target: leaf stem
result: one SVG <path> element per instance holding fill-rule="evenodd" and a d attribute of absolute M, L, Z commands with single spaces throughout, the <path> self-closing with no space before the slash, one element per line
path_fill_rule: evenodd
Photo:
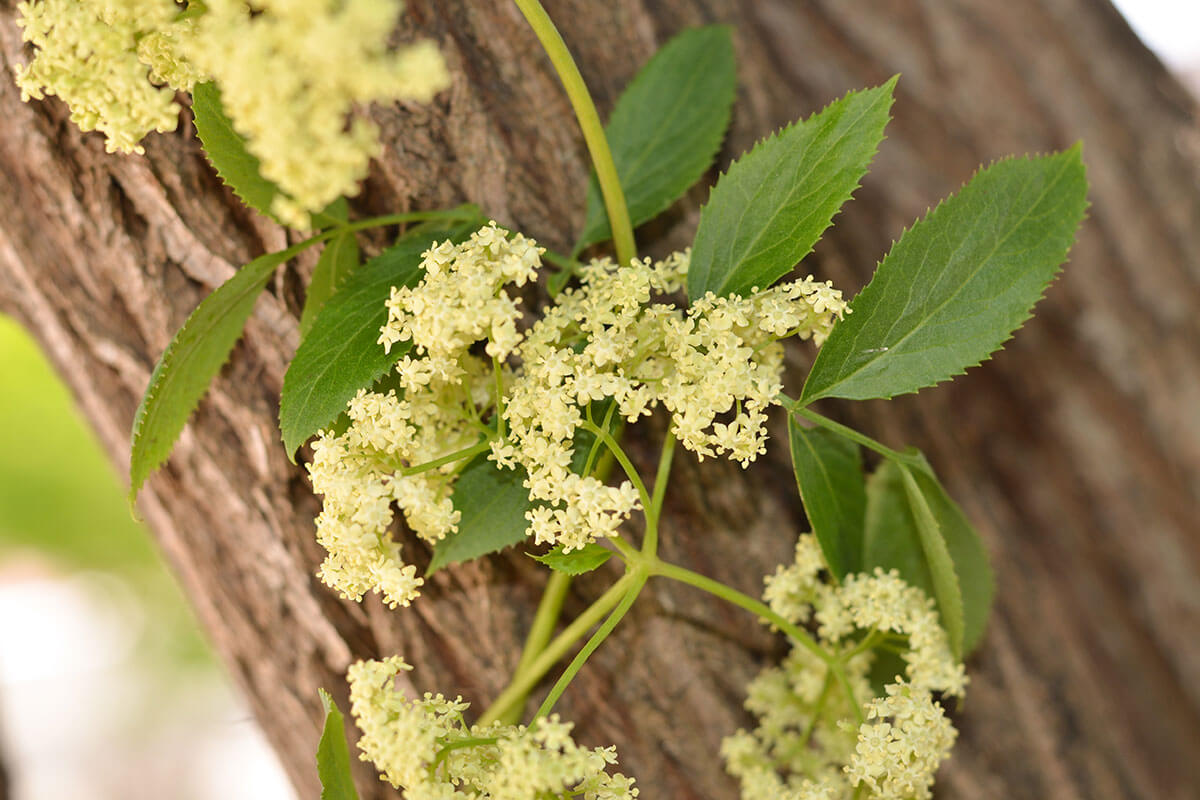
<path fill-rule="evenodd" d="M 554 685 L 534 716 L 531 727 L 548 714 L 559 698 L 590 656 L 611 633 L 633 605 L 649 576 L 644 568 L 638 567 L 627 573 L 626 578 L 632 578 L 618 605 L 575 657 Z"/>
<path fill-rule="evenodd" d="M 845 438 L 902 464 L 924 467 L 923 461 L 917 456 L 895 450 L 884 445 L 876 440 L 800 405 L 798 400 L 782 395 L 783 405 L 792 413 L 819 426 L 838 434 Z"/>
<path fill-rule="evenodd" d="M 399 467 L 398 471 L 405 477 L 418 474 L 438 468 L 447 464 L 473 457 L 488 450 L 491 446 L 490 438 L 473 445 L 453 452 L 433 460 L 409 467 Z"/>
<path fill-rule="evenodd" d="M 515 675 L 508 685 L 478 720 L 477 724 L 486 725 L 496 721 L 512 704 L 522 701 L 539 681 L 592 626 L 596 624 L 620 602 L 635 579 L 635 573 L 630 571 L 606 590 L 598 599 L 566 627 L 558 636 L 554 638 L 528 666 L 525 671 Z"/>
<path fill-rule="evenodd" d="M 538 0 L 514 0 L 544 48 L 565 89 L 574 110 L 595 168 L 610 223 L 619 264 L 626 267 L 637 255 L 636 247 L 626 201 L 603 127 L 591 96 L 574 60 L 555 25 Z"/>

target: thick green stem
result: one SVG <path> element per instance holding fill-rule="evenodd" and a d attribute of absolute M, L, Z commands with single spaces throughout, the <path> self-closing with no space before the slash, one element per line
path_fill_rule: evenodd
<path fill-rule="evenodd" d="M 634 579 L 626 590 L 619 604 L 575 657 L 557 681 L 534 716 L 533 725 L 548 714 L 559 698 L 590 656 L 611 633 L 636 600 L 638 595 L 649 577 L 643 568 L 636 568 L 626 576 Z"/>
<path fill-rule="evenodd" d="M 609 589 L 547 645 L 525 670 L 515 675 L 510 683 L 478 720 L 478 724 L 485 725 L 498 720 L 511 705 L 522 702 L 529 692 L 541 679 L 592 626 L 596 624 L 619 603 L 635 579 L 635 574 L 630 572 L 614 583 Z"/>
<path fill-rule="evenodd" d="M 637 255 L 635 243 L 627 206 L 614 161 L 597 110 L 575 62 L 554 24 L 538 0 L 514 0 L 544 48 L 565 89 L 579 123 L 594 166 L 606 207 L 619 264 L 628 265 Z"/>
<path fill-rule="evenodd" d="M 513 675 L 520 675 L 527 671 L 540 653 L 544 651 L 551 639 L 559 618 L 563 604 L 571 583 L 571 576 L 557 571 L 551 571 L 536 613 L 532 626 L 525 643 L 520 660 Z M 523 697 L 520 701 L 515 701 L 498 720 L 507 724 L 514 724 L 519 721 L 524 703 Z"/>

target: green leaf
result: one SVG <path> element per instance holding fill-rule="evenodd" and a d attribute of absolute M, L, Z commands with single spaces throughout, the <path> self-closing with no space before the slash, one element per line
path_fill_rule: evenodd
<path fill-rule="evenodd" d="M 797 483 L 809 521 L 820 545 L 827 564 L 838 579 L 848 574 L 862 571 L 862 556 L 866 502 L 866 492 L 859 447 L 854 443 L 823 429 L 801 427 L 793 416 L 788 416 L 789 438 L 792 461 Z"/>
<path fill-rule="evenodd" d="M 910 468 L 888 459 L 867 481 L 867 505 L 863 562 L 864 572 L 879 567 L 897 570 L 906 581 L 921 588 L 937 601 L 942 623 L 957 654 L 965 654 L 974 649 L 982 638 L 994 593 L 994 580 L 987 555 L 978 534 L 927 466 Z M 951 565 L 947 571 L 946 555 Z"/>
<path fill-rule="evenodd" d="M 319 692 L 326 716 L 316 756 L 319 778 L 322 785 L 321 800 L 360 800 L 352 779 L 349 751 L 345 733 L 343 716 L 330 695 L 321 688 Z"/>
<path fill-rule="evenodd" d="M 899 465 L 900 474 L 921 547 L 927 564 L 943 626 L 947 632 L 951 651 L 956 657 L 961 659 L 963 650 L 964 626 L 963 598 L 955 568 L 947 547 L 942 529 L 931 508 L 928 500 L 907 467 Z"/>
<path fill-rule="evenodd" d="M 557 571 L 573 576 L 593 571 L 608 561 L 613 552 L 597 544 L 589 543 L 582 548 L 574 550 L 569 553 L 564 553 L 561 546 L 556 547 L 544 555 L 531 555 L 531 557 Z"/>
<path fill-rule="evenodd" d="M 274 183 L 261 176 L 259 159 L 247 150 L 245 140 L 233 127 L 232 122 L 223 109 L 220 90 L 213 82 L 205 82 L 195 86 L 192 93 L 192 105 L 196 130 L 209 160 L 219 176 L 246 205 L 273 219 L 270 209 L 273 200 L 279 192 Z"/>
<path fill-rule="evenodd" d="M 315 242 L 308 240 L 281 251 L 260 256 L 249 263 L 199 304 L 165 350 L 152 373 L 149 385 L 135 416 L 132 434 L 130 475 L 131 479 L 130 500 L 134 499 L 148 476 L 167 459 L 181 430 L 241 336 L 258 296 L 277 267 Z"/>
<path fill-rule="evenodd" d="M 523 469 L 501 469 L 483 453 L 472 460 L 461 472 L 455 484 L 453 499 L 454 507 L 461 512 L 458 530 L 438 542 L 426 574 L 430 574 L 447 565 L 466 561 L 501 550 L 524 540 L 528 526 L 524 513 L 532 507 L 528 491 L 523 485 L 526 475 Z"/>
<path fill-rule="evenodd" d="M 435 242 L 447 239 L 457 242 L 465 240 L 478 227 L 477 220 L 447 229 L 423 227 L 406 234 L 392 247 L 354 271 L 319 311 L 308 334 L 301 343 L 285 375 L 280 407 L 280 427 L 285 447 L 290 459 L 306 440 L 336 420 L 359 389 L 371 386 L 408 350 L 407 343 L 394 344 L 389 355 L 377 342 L 380 329 L 387 319 L 386 303 L 392 286 L 413 286 L 421 279 L 421 254 Z"/>
<path fill-rule="evenodd" d="M 633 225 L 643 224 L 666 209 L 706 172 L 713 162 L 728 125 L 736 87 L 736 66 L 729 27 L 717 25 L 683 31 L 663 46 L 639 72 L 620 97 L 605 130 Z M 586 219 L 576 252 L 589 245 L 611 238 L 611 230 L 598 181 L 594 173 L 588 188 Z"/>
<path fill-rule="evenodd" d="M 708 204 L 702 209 L 688 273 L 688 296 L 694 300 L 710 291 L 719 296 L 749 293 L 754 286 L 764 290 L 794 268 L 813 248 L 837 212 L 856 189 L 883 138 L 896 78 L 879 87 L 851 93 L 804 121 L 795 123 L 765 140 L 730 166 L 712 190 Z"/>
<path fill-rule="evenodd" d="M 886 398 L 915 391 L 948 379 L 990 357 L 1026 319 L 1065 259 L 1087 206 L 1085 171 L 1078 144 L 1067 152 L 1044 157 L 1009 159 L 980 171 L 966 186 L 905 232 L 877 268 L 874 278 L 851 303 L 853 313 L 837 325 L 819 353 L 800 398 L 804 405 L 821 397 Z"/>
<path fill-rule="evenodd" d="M 302 339 L 308 334 L 316 317 L 317 313 L 334 293 L 338 285 L 359 265 L 360 255 L 355 233 L 347 231 L 337 234 L 325 245 L 309 283 L 299 326 Z"/>

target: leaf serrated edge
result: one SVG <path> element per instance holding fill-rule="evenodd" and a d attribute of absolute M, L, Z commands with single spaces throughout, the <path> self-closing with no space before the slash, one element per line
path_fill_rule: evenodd
<path fill-rule="evenodd" d="M 257 211 L 278 224 L 282 224 L 269 208 L 263 208 L 251 200 L 230 176 L 212 157 L 210 145 L 202 131 L 202 126 L 195 123 L 195 112 L 196 100 L 193 92 L 193 124 L 202 145 L 202 151 L 206 160 L 220 179 L 246 207 Z M 261 175 L 261 160 L 245 147 L 245 137 L 233 127 L 232 121 L 225 112 L 223 104 L 220 104 L 214 109 L 217 113 L 208 115 L 208 120 L 222 127 L 230 137 L 241 142 L 244 152 L 254 163 L 254 172 L 258 179 L 273 190 L 271 201 L 282 193 L 276 185 Z M 221 99 L 219 90 L 214 87 L 216 101 Z M 207 105 L 208 101 L 202 99 L 200 103 Z"/>
<path fill-rule="evenodd" d="M 1049 288 L 1059 277 L 1070 260 L 1070 253 L 1078 239 L 1078 234 L 1086 220 L 1091 203 L 1085 196 L 1079 220 L 1073 230 L 1063 258 L 1043 285 L 1026 313 L 1005 338 L 1001 339 L 993 350 L 974 363 L 965 365 L 957 372 L 952 372 L 944 378 L 908 391 L 897 392 L 884 398 L 846 398 L 851 399 L 888 399 L 918 393 L 923 389 L 932 388 L 952 380 L 989 361 L 999 352 L 1034 315 L 1033 309 L 1044 299 Z M 876 262 L 876 272 L 899 241 L 918 224 L 934 219 L 948 202 L 960 196 L 963 190 L 982 173 L 1000 164 L 1021 160 L 1030 161 L 1063 156 L 1078 152 L 1086 187 L 1086 164 L 1082 159 L 1082 141 L 1077 141 L 1067 150 L 1019 155 L 1013 154 L 994 159 L 985 165 L 981 164 L 956 190 L 943 198 L 901 231 L 900 235 L 893 240 L 885 256 Z M 807 391 L 807 379 L 797 402 L 806 405 L 824 398 L 842 396 L 827 394 L 828 389 L 844 382 L 847 378 L 842 379 L 810 396 Z M 874 272 L 871 279 L 850 302 L 851 312 L 855 300 L 868 290 L 874 281 Z M 866 363 L 850 375 L 855 374 L 872 361 Z M 809 375 L 817 369 L 815 361 Z M 823 349 L 816 355 L 819 361 Z"/>
<path fill-rule="evenodd" d="M 777 140 L 793 129 L 808 122 L 853 95 L 881 89 L 887 87 L 893 90 L 888 92 L 888 110 L 884 124 L 884 130 L 892 120 L 891 108 L 894 104 L 894 89 L 901 75 L 897 73 L 880 85 L 863 89 L 849 89 L 841 96 L 830 101 L 824 106 L 805 117 L 797 119 L 760 138 L 738 156 L 732 159 L 724 171 L 718 171 L 718 177 L 710 191 L 709 200 L 700 206 L 698 229 L 702 225 L 711 204 L 714 193 L 721 182 L 737 164 L 771 141 Z M 826 225 L 826 231 L 847 201 L 853 199 L 854 193 L 862 186 L 860 177 L 841 204 L 834 211 Z M 888 137 L 884 134 L 867 159 L 868 165 L 872 163 L 882 144 Z M 809 250 L 796 260 L 797 265 L 814 250 L 811 246 Z M 689 300 L 695 300 L 689 284 L 685 289 Z"/>

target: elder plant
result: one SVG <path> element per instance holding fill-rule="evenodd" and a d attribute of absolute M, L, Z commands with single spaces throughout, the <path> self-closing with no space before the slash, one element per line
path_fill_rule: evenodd
<path fill-rule="evenodd" d="M 716 180 L 690 248 L 655 261 L 638 255 L 633 229 L 665 210 L 710 169 L 728 125 L 737 80 L 730 29 L 719 26 L 683 31 L 638 72 L 604 126 L 565 45 L 537 0 L 516 0 L 563 82 L 594 165 L 578 244 L 570 254 L 553 253 L 471 205 L 351 221 L 346 201 L 383 145 L 358 108 L 371 101 L 431 102 L 451 78 L 433 42 L 392 45 L 402 7 L 392 0 L 42 0 L 18 6 L 34 58 L 15 75 L 27 99 L 58 94 L 82 128 L 104 133 L 110 151 L 139 152 L 142 137 L 177 125 L 179 93 L 190 93 L 197 132 L 216 171 L 250 207 L 310 236 L 251 262 L 201 303 L 162 355 L 134 421 L 130 497 L 160 464 L 242 332 L 257 297 L 277 268 L 308 247 L 323 245 L 300 320 L 302 339 L 282 389 L 279 426 L 290 457 L 312 439 L 307 470 L 323 504 L 315 535 L 327 553 L 319 578 L 350 601 L 375 591 L 393 609 L 418 602 L 425 575 L 518 545 L 549 568 L 545 590 L 511 683 L 485 710 L 437 693 L 409 697 L 395 682 L 409 667 L 400 653 L 350 666 L 347 677 L 360 754 L 408 798 L 627 798 L 639 795 L 633 779 L 616 771 L 616 748 L 581 746 L 553 707 L 652 579 L 676 580 L 741 607 L 789 639 L 791 652 L 749 684 L 746 703 L 757 727 L 729 732 L 720 753 L 746 799 L 926 798 L 956 735 L 944 708 L 966 694 L 965 656 L 980 642 L 994 590 L 991 570 L 977 533 L 918 450 L 895 451 L 812 410 L 816 400 L 888 398 L 937 384 L 988 358 L 1021 325 L 1064 261 L 1086 207 L 1086 182 L 1078 145 L 1061 154 L 996 161 L 900 235 L 868 286 L 849 302 L 827 281 L 788 278 L 856 188 L 883 137 L 896 81 L 849 94 L 764 139 Z M 674 457 L 727 458 L 746 466 L 766 451 L 772 413 L 785 414 L 795 478 L 812 530 L 797 537 L 794 560 L 766 578 L 761 600 L 658 556 L 659 527 Z M 326 797 L 355 798 L 340 710 L 322 693 L 328 716 L 316 757 Z M 616 558 L 620 576 L 574 620 L 559 619 L 569 581 Z M 667 420 L 653 474 L 640 472 L 621 445 L 626 430 L 655 414 Z M 783 365 L 789 338 L 821 348 L 798 396 L 784 394 Z M 388 224 L 405 226 L 394 245 L 363 261 L 355 233 Z M 544 275 L 543 305 L 526 310 L 519 298 Z M 433 550 L 424 573 L 413 562 L 413 536 Z M 526 715 L 528 696 L 555 676 L 537 711 Z M 877 467 L 865 474 L 862 448 L 875 452 Z"/>

